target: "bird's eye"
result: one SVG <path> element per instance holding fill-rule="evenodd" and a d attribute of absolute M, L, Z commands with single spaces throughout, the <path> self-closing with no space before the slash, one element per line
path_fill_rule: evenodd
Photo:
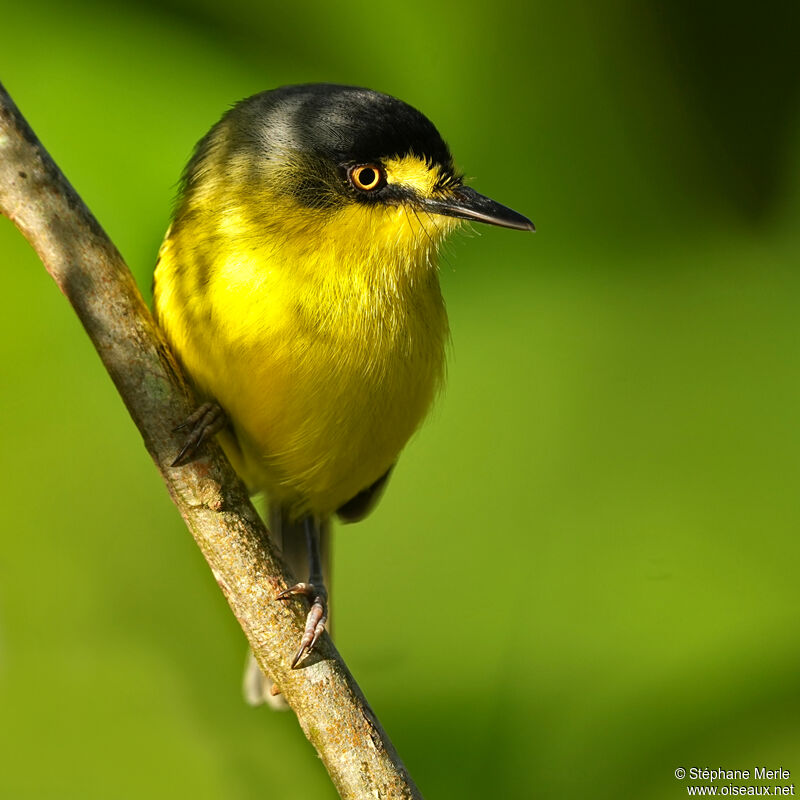
<path fill-rule="evenodd" d="M 368 192 L 372 191 L 380 187 L 384 181 L 384 172 L 380 166 L 373 164 L 359 165 L 352 167 L 348 170 L 348 177 L 353 186 L 361 191 Z"/>

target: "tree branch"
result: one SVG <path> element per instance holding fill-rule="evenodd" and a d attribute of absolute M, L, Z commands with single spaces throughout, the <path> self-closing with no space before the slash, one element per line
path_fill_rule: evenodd
<path fill-rule="evenodd" d="M 342 798 L 422 798 L 341 657 L 325 634 L 301 670 L 288 668 L 303 630 L 306 609 L 298 603 L 274 602 L 275 595 L 294 583 L 239 480 L 216 444 L 208 449 L 204 458 L 178 469 L 169 466 L 180 446 L 173 429 L 196 408 L 196 401 L 151 316 L 122 257 L 36 137 L 0 83 L 0 210 L 20 229 L 76 311 L 124 401 L 170 493 L 241 626 L 260 665 L 271 676 L 298 717 L 302 729 L 317 750 Z"/>

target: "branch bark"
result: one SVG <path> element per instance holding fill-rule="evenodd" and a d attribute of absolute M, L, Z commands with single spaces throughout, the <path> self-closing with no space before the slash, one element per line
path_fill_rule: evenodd
<path fill-rule="evenodd" d="M 325 634 L 301 670 L 288 667 L 303 632 L 306 604 L 274 602 L 275 595 L 294 583 L 247 496 L 245 489 L 216 444 L 209 448 L 203 458 L 177 469 L 169 466 L 181 444 L 172 430 L 195 409 L 197 403 L 120 254 L 36 137 L 0 83 L 0 210 L 20 229 L 76 311 L 135 422 L 173 500 L 203 554 L 263 669 L 277 684 L 324 763 L 342 799 L 422 798 L 340 655 Z"/>

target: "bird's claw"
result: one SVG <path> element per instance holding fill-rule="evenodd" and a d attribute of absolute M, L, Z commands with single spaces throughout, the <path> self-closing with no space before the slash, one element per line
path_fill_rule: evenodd
<path fill-rule="evenodd" d="M 173 432 L 189 429 L 189 433 L 181 450 L 170 466 L 174 467 L 184 465 L 192 460 L 205 442 L 221 430 L 227 423 L 227 417 L 221 407 L 216 402 L 206 402 L 199 407 L 183 422 L 174 428 Z"/>
<path fill-rule="evenodd" d="M 307 616 L 305 630 L 299 647 L 291 663 L 291 668 L 295 669 L 303 656 L 312 651 L 319 638 L 325 629 L 328 614 L 327 605 L 327 592 L 323 584 L 299 583 L 283 591 L 276 596 L 275 600 L 283 600 L 299 595 L 303 595 L 309 598 L 311 602 L 311 608 Z"/>

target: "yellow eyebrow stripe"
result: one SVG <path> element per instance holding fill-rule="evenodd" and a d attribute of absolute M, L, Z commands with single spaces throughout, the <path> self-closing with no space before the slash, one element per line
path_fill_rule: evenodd
<path fill-rule="evenodd" d="M 429 197 L 433 195 L 442 175 L 438 165 L 431 166 L 422 158 L 412 155 L 407 155 L 400 157 L 384 160 L 384 166 L 388 183 L 398 185 L 415 190 L 420 196 Z"/>

